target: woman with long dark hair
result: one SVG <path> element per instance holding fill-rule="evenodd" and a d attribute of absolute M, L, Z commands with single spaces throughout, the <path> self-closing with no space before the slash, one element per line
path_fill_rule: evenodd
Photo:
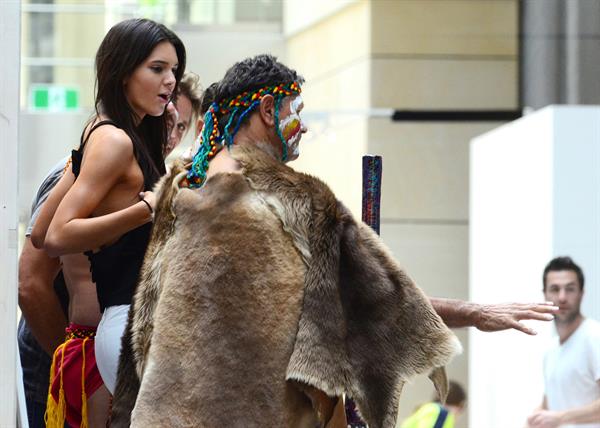
<path fill-rule="evenodd" d="M 144 19 L 130 19 L 113 26 L 103 40 L 96 55 L 96 87 L 95 114 L 85 127 L 79 149 L 73 152 L 71 180 L 65 175 L 49 199 L 46 209 L 51 212 L 58 205 L 45 235 L 43 246 L 51 256 L 85 252 L 88 256 L 102 314 L 95 341 L 96 360 L 102 379 L 110 392 L 114 391 L 121 336 L 126 323 L 127 313 L 149 238 L 155 200 L 151 188 L 165 171 L 163 154 L 167 143 L 167 126 L 165 108 L 177 90 L 177 86 L 185 70 L 185 49 L 180 39 L 163 25 Z"/>

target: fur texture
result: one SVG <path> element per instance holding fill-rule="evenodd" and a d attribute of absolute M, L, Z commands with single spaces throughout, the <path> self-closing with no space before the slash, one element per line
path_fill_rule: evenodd
<path fill-rule="evenodd" d="M 154 312 L 162 288 L 162 252 L 174 227 L 175 215 L 172 209 L 173 205 L 173 199 L 180 189 L 176 185 L 187 171 L 182 161 L 175 161 L 171 166 L 169 172 L 155 185 L 154 192 L 158 202 L 155 208 L 155 217 L 150 241 L 146 253 L 144 263 L 141 270 L 139 282 L 128 316 L 128 323 L 122 341 L 117 380 L 111 414 L 111 427 L 116 428 L 130 427 L 130 417 L 138 393 L 146 357 L 149 349 L 154 322 Z"/>
<path fill-rule="evenodd" d="M 461 346 L 434 311 L 426 297 L 403 272 L 371 229 L 355 220 L 324 183 L 307 175 L 296 172 L 255 147 L 241 147 L 231 150 L 243 168 L 242 174 L 219 174 L 209 179 L 202 189 L 195 191 L 185 189 L 161 193 L 159 206 L 173 212 L 171 217 L 159 214 L 132 309 L 128 334 L 132 340 L 132 356 L 142 378 L 138 396 L 122 401 L 115 395 L 115 409 L 123 404 L 121 415 L 135 402 L 131 426 L 257 427 L 262 426 L 284 427 L 325 426 L 333 406 L 328 403 L 315 405 L 319 396 L 339 397 L 350 394 L 370 427 L 394 427 L 400 390 L 404 382 L 416 374 L 431 372 L 435 383 L 444 383 L 443 368 Z M 118 383 L 130 383 L 132 363 L 120 373 Z M 166 179 L 162 187 L 173 188 Z"/>

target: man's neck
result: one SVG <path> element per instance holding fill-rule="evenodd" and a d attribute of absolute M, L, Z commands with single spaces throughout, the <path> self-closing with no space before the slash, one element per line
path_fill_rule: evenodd
<path fill-rule="evenodd" d="M 249 123 L 237 132 L 234 138 L 234 145 L 246 145 L 259 146 L 261 150 L 269 153 L 277 159 L 281 159 L 281 145 L 279 142 L 275 144 L 269 134 L 269 130 L 254 123 L 258 119 L 255 117 L 251 117 Z"/>
<path fill-rule="evenodd" d="M 216 154 L 214 158 L 210 161 L 208 170 L 206 174 L 207 179 L 212 176 L 218 173 L 229 172 L 240 172 L 240 167 L 239 162 L 232 158 L 227 147 L 224 147 Z"/>
<path fill-rule="evenodd" d="M 255 125 L 251 122 L 242 127 L 234 136 L 234 144 L 238 145 L 243 144 L 255 144 L 261 141 L 267 141 L 268 139 L 264 133 L 262 129 L 257 129 L 258 127 L 252 125 Z"/>
<path fill-rule="evenodd" d="M 561 345 L 568 340 L 571 336 L 577 329 L 580 326 L 584 319 L 580 312 L 573 321 L 566 323 L 555 320 L 555 324 L 559 337 L 559 341 Z"/>

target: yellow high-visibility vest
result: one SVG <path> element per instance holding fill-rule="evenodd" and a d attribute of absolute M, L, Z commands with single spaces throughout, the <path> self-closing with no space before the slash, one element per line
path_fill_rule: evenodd
<path fill-rule="evenodd" d="M 454 428 L 455 424 L 455 420 L 454 415 L 438 403 L 432 403 L 434 402 L 425 404 L 419 408 L 416 412 L 403 422 L 400 428 Z"/>

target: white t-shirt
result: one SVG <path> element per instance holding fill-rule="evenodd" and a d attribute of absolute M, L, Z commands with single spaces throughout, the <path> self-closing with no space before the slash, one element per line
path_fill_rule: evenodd
<path fill-rule="evenodd" d="M 545 393 L 547 400 L 548 409 L 557 411 L 580 407 L 600 398 L 600 388 L 599 384 L 600 378 L 600 322 L 590 319 L 585 319 L 574 333 L 560 346 L 558 337 L 544 357 L 544 369 Z M 561 428 L 600 428 L 600 423 L 593 424 L 561 425 Z"/>

